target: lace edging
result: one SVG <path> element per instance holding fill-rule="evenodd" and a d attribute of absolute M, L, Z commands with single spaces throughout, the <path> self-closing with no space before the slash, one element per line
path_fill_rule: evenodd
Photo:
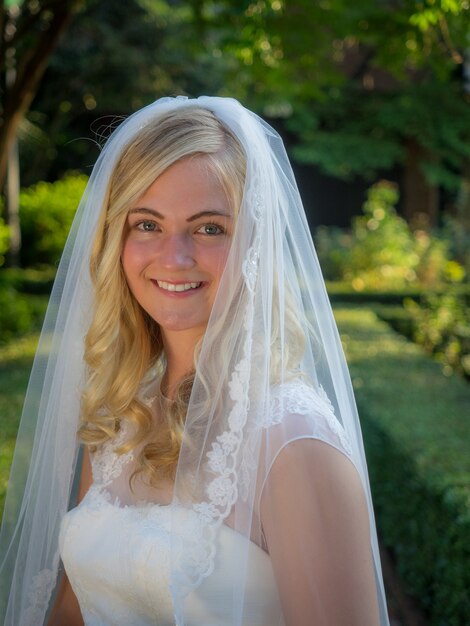
<path fill-rule="evenodd" d="M 106 487 L 115 479 L 119 477 L 122 472 L 123 466 L 135 459 L 132 450 L 119 456 L 116 452 L 116 448 L 122 445 L 127 435 L 126 426 L 122 426 L 120 431 L 116 438 L 103 444 L 92 456 L 92 462 L 93 474 L 96 482 L 101 487 Z"/>
<path fill-rule="evenodd" d="M 237 457 L 243 440 L 243 429 L 246 423 L 249 406 L 249 399 L 243 390 L 247 389 L 251 370 L 250 359 L 252 341 L 254 292 L 259 261 L 260 227 L 257 223 L 257 234 L 242 266 L 242 271 L 249 298 L 244 317 L 245 338 L 242 357 L 233 370 L 229 383 L 229 396 L 233 403 L 228 419 L 228 429 L 216 438 L 207 456 L 209 468 L 215 475 L 206 488 L 206 501 L 194 504 L 192 508 L 196 515 L 196 525 L 187 541 L 184 561 L 187 574 L 184 574 L 181 567 L 174 571 L 170 585 L 173 597 L 181 601 L 193 589 L 198 587 L 204 579 L 212 573 L 214 566 L 216 533 L 229 513 L 238 495 Z M 259 197 L 255 199 L 255 222 L 259 222 L 261 218 L 262 203 Z M 177 622 L 183 622 L 182 603 L 177 601 L 175 605 L 175 617 Z M 175 498 L 174 503 L 178 504 Z"/>
<path fill-rule="evenodd" d="M 22 617 L 21 616 L 20 626 L 37 626 L 43 622 L 57 578 L 57 571 L 59 559 L 57 552 L 53 560 L 53 567 L 56 566 L 55 571 L 51 569 L 44 569 L 39 572 L 33 577 L 30 589 L 28 593 L 28 598 L 29 604 Z"/>
<path fill-rule="evenodd" d="M 325 420 L 332 433 L 337 436 L 345 452 L 350 456 L 352 455 L 352 449 L 350 441 L 344 428 L 335 415 L 334 408 L 327 394 L 321 385 L 316 390 L 306 384 L 300 380 L 296 380 L 285 384 L 275 390 L 271 397 L 271 401 L 270 412 L 265 418 L 262 424 L 263 428 L 268 428 L 282 422 L 287 414 L 307 415 L 315 412 L 319 412 Z"/>

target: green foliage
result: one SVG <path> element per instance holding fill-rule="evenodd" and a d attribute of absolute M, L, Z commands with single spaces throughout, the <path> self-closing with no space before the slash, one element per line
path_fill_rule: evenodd
<path fill-rule="evenodd" d="M 418 599 L 427 613 L 429 626 L 459 626 L 466 624 L 470 610 L 468 591 L 470 587 L 470 459 L 468 452 L 470 437 L 467 417 L 470 389 L 465 381 L 456 376 L 444 377 L 438 365 L 423 354 L 420 348 L 395 333 L 369 310 L 362 308 L 353 309 L 337 306 L 335 313 L 347 355 L 361 417 L 376 516 L 382 541 L 393 550 L 398 571 L 409 592 Z"/>
<path fill-rule="evenodd" d="M 367 285 L 378 286 L 385 282 L 394 287 L 401 287 L 415 280 L 416 276 L 414 269 L 420 260 L 416 253 L 412 235 L 405 220 L 396 214 L 394 207 L 398 200 L 398 192 L 395 186 L 388 183 L 382 182 L 375 185 L 369 190 L 367 200 L 363 206 L 363 215 L 353 219 L 352 231 L 353 237 L 345 278 L 350 279 L 353 285 L 360 289 Z"/>
<path fill-rule="evenodd" d="M 287 127 L 298 139 L 292 149 L 293 158 L 301 163 L 315 165 L 328 175 L 346 180 L 359 176 L 366 179 L 372 179 L 380 171 L 390 169 L 397 163 L 402 163 L 405 157 L 403 142 L 392 132 L 388 131 L 381 120 L 376 118 L 386 104 L 380 102 L 381 96 L 377 94 L 370 94 L 365 99 L 363 92 L 354 85 L 347 83 L 340 88 L 335 87 L 329 90 L 325 98 L 306 105 L 297 105 L 292 116 L 286 123 Z"/>
<path fill-rule="evenodd" d="M 454 372 L 470 378 L 470 316 L 469 309 L 464 302 L 470 299 L 464 295 L 452 292 L 440 294 L 426 294 L 419 297 L 405 297 L 403 305 L 385 303 L 373 304 L 373 309 L 381 319 L 385 321 L 394 329 L 421 346 L 441 364 L 444 375 L 450 375 Z"/>
<path fill-rule="evenodd" d="M 388 168 L 404 159 L 404 139 L 415 138 L 430 152 L 429 163 L 423 164 L 431 179 L 455 188 L 468 142 L 469 110 L 459 77 L 461 59 L 456 51 L 467 48 L 469 4 L 455 0 L 394 3 L 365 0 L 359 3 L 336 0 L 315 3 L 310 0 L 265 0 L 257 2 L 237 2 L 233 0 L 130 0 L 124 3 L 103 0 L 87 4 L 57 48 L 29 121 L 37 129 L 48 128 L 42 135 L 42 149 L 34 148 L 39 157 L 24 159 L 23 175 L 52 176 L 58 176 L 56 171 L 91 162 L 97 157 L 93 141 L 66 141 L 89 136 L 90 123 L 99 120 L 95 127 L 99 141 L 104 128 L 114 123 L 109 114 L 122 116 L 161 95 L 209 93 L 234 96 L 267 117 L 286 119 L 298 142 L 294 153 L 299 160 L 316 164 L 336 177 L 374 176 L 379 168 Z"/>
<path fill-rule="evenodd" d="M 216 94 L 224 83 L 225 55 L 217 55 L 217 45 L 211 35 L 209 43 L 201 32 L 196 14 L 198 5 L 202 7 L 205 2 L 192 3 L 169 0 L 128 0 L 122 3 L 111 0 L 86 2 L 83 10 L 72 23 L 51 58 L 45 80 L 27 120 L 37 129 L 47 129 L 38 140 L 42 144 L 33 146 L 25 140 L 20 147 L 22 158 L 22 178 L 30 184 L 39 179 L 60 178 L 66 170 L 78 168 L 83 169 L 94 163 L 99 153 L 99 147 L 121 120 L 132 112 L 162 96 L 190 93 L 197 95 L 204 93 Z"/>
<path fill-rule="evenodd" d="M 370 306 L 380 319 L 385 321 L 394 329 L 409 339 L 413 340 L 413 332 L 414 326 L 413 319 L 408 311 L 403 306 L 403 304 L 378 304 L 372 303 Z"/>
<path fill-rule="evenodd" d="M 5 349 L 5 344 L 18 337 L 39 329 L 44 317 L 47 306 L 49 292 L 52 286 L 53 277 L 55 272 L 53 268 L 48 267 L 39 270 L 12 268 L 2 269 L 0 273 L 0 301 L 2 305 L 0 309 L 0 353 Z"/>
<path fill-rule="evenodd" d="M 470 378 L 470 308 L 466 306 L 464 300 L 452 293 L 439 295 L 431 294 L 423 298 L 421 305 L 411 299 L 405 299 L 404 303 L 405 309 L 410 315 L 413 322 L 413 339 L 430 353 L 434 355 L 444 366 L 444 372 L 448 373 L 453 370 L 463 373 Z"/>
<path fill-rule="evenodd" d="M 9 227 L 5 224 L 4 220 L 0 216 L 0 268 L 4 263 L 5 259 L 4 255 L 8 248 L 10 236 L 10 231 Z"/>
<path fill-rule="evenodd" d="M 2 305 L 0 308 L 0 326 L 1 330 L 0 337 L 0 341 L 4 341 L 14 336 L 28 331 L 32 324 L 32 316 L 25 297 L 20 296 L 18 293 L 11 289 L 1 289 L 0 294 Z"/>
<path fill-rule="evenodd" d="M 429 287 L 435 287 L 447 282 L 458 282 L 464 278 L 463 268 L 455 261 L 449 259 L 447 241 L 431 235 L 423 230 L 411 231 L 406 221 L 397 214 L 394 207 L 398 200 L 398 193 L 396 187 L 386 181 L 381 181 L 370 188 L 367 200 L 363 207 L 363 215 L 353 219 L 352 230 L 347 232 L 323 227 L 318 229 L 315 238 L 319 257 L 326 279 L 348 281 L 356 291 L 370 290 L 401 289 L 414 285 Z"/>
<path fill-rule="evenodd" d="M 1 519 L 8 480 L 20 415 L 38 337 L 37 335 L 30 335 L 26 337 L 12 341 L 5 345 L 0 345 L 0 519 Z"/>
<path fill-rule="evenodd" d="M 51 291 L 56 272 L 56 268 L 52 266 L 43 266 L 45 267 L 25 268 L 5 268 L 0 271 L 0 288 L 5 287 L 10 287 L 19 292 L 30 294 L 41 294 L 48 295 Z"/>
<path fill-rule="evenodd" d="M 87 182 L 87 176 L 80 174 L 69 174 L 62 179 L 53 183 L 41 182 L 20 192 L 20 209 L 22 240 L 21 260 L 23 265 L 28 266 L 40 264 L 56 264 L 60 258 L 74 215 Z"/>
<path fill-rule="evenodd" d="M 465 205 L 462 201 L 462 207 L 459 207 L 459 202 L 457 202 L 458 213 L 454 215 L 448 214 L 444 216 L 443 234 L 449 242 L 450 250 L 452 257 L 458 261 L 460 266 L 463 268 L 467 276 L 470 276 L 470 204 Z M 467 186 L 466 195 L 468 204 L 470 186 L 466 180 L 462 187 Z"/>
<path fill-rule="evenodd" d="M 326 285 L 330 301 L 334 302 L 362 304 L 363 305 L 375 304 L 394 305 L 403 310 L 403 302 L 404 298 L 411 298 L 415 300 L 419 300 L 423 294 L 423 288 L 416 284 L 410 286 L 399 290 L 368 290 L 358 291 L 353 288 L 350 282 L 330 281 L 326 281 Z M 455 293 L 464 299 L 470 301 L 470 285 L 466 283 L 454 286 L 452 289 Z M 432 292 L 437 294 L 444 293 L 448 290 L 448 286 L 444 285 L 436 289 Z"/>
<path fill-rule="evenodd" d="M 0 308 L 0 343 L 4 343 L 14 337 L 31 332 L 38 329 L 43 319 L 47 304 L 47 296 L 34 296 L 19 293 L 11 287 L 0 286 L 0 300 L 2 304 Z"/>
<path fill-rule="evenodd" d="M 367 95 L 354 84 L 346 84 L 340 89 L 331 89 L 327 100 L 297 106 L 287 125 L 299 138 L 292 152 L 299 162 L 316 165 L 329 175 L 349 180 L 354 177 L 373 178 L 381 171 L 403 163 L 406 155 L 406 143 L 413 139 L 422 149 L 421 167 L 430 184 L 443 186 L 455 192 L 460 183 L 460 173 L 470 157 L 470 108 L 459 85 L 443 85 L 438 82 L 429 82 L 398 86 L 390 93 L 373 92 Z"/>

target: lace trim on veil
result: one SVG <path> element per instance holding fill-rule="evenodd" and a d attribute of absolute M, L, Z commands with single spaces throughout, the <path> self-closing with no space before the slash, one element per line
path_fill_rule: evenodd
<path fill-rule="evenodd" d="M 237 498 L 237 458 L 243 438 L 243 429 L 246 423 L 249 405 L 249 400 L 245 391 L 248 385 L 251 370 L 250 361 L 252 339 L 255 284 L 257 279 L 260 243 L 261 243 L 260 224 L 263 207 L 260 195 L 254 198 L 253 210 L 256 232 L 253 242 L 242 265 L 242 273 L 248 292 L 249 298 L 244 317 L 245 340 L 243 347 L 243 357 L 235 366 L 229 382 L 229 398 L 234 402 L 228 418 L 229 428 L 216 438 L 212 445 L 212 449 L 207 453 L 208 467 L 215 475 L 206 488 L 207 500 L 193 505 L 192 509 L 196 518 L 191 534 L 184 543 L 184 550 L 179 550 L 176 559 L 176 567 L 173 572 L 170 586 L 175 602 L 175 616 L 177 623 L 183 623 L 183 600 L 191 590 L 198 587 L 204 579 L 212 573 L 214 566 L 216 533 L 229 513 Z"/>
<path fill-rule="evenodd" d="M 29 605 L 22 616 L 21 623 L 22 626 L 37 626 L 41 623 L 47 611 L 50 599 L 55 586 L 57 582 L 57 573 L 59 561 L 59 552 L 57 551 L 53 558 L 54 570 L 48 569 L 44 569 L 34 576 L 31 588 L 28 594 Z"/>

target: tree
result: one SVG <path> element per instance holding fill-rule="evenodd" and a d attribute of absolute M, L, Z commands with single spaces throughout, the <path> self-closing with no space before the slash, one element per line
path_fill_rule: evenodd
<path fill-rule="evenodd" d="M 2 188 L 8 171 L 5 206 L 7 219 L 10 229 L 10 256 L 12 264 L 17 264 L 21 241 L 18 208 L 19 186 L 19 170 L 17 144 L 17 135 L 18 129 L 31 104 L 45 70 L 50 55 L 73 15 L 82 4 L 81 0 L 3 0 L 0 9 L 0 79 L 1 87 L 0 110 L 0 188 Z"/>
<path fill-rule="evenodd" d="M 431 226 L 436 223 L 439 187 L 455 194 L 459 188 L 470 158 L 470 116 L 469 97 L 463 81 L 463 62 L 470 29 L 468 4 L 464 2 L 430 2 L 421 3 L 376 3 L 372 6 L 360 5 L 361 18 L 347 39 L 339 39 L 333 42 L 339 64 L 345 78 L 341 85 L 329 87 L 327 99 L 299 103 L 287 126 L 300 138 L 294 154 L 304 163 L 315 163 L 328 173 L 344 178 L 358 176 L 375 177 L 379 171 L 401 164 L 403 168 L 404 213 L 411 222 L 418 213 L 426 213 Z"/>
<path fill-rule="evenodd" d="M 89 4 L 73 22 L 51 58 L 42 83 L 28 115 L 30 135 L 21 145 L 22 161 L 22 177 L 29 185 L 40 179 L 55 180 L 69 169 L 88 168 L 96 159 L 98 152 L 97 144 L 102 144 L 112 128 L 125 116 L 161 96 L 182 94 L 215 93 L 222 83 L 221 72 L 196 40 L 193 13 L 187 3 L 159 1 L 129 0 L 120 3 L 115 0 L 102 0 Z"/>
<path fill-rule="evenodd" d="M 230 57 L 226 79 L 228 89 L 268 116 L 279 117 L 296 138 L 293 154 L 299 161 L 316 165 L 326 172 L 340 178 L 373 177 L 379 172 L 399 164 L 404 168 L 405 212 L 410 219 L 415 211 L 427 211 L 431 223 L 435 218 L 439 186 L 456 193 L 470 158 L 470 108 L 463 78 L 464 53 L 468 46 L 470 27 L 470 6 L 466 0 L 381 1 L 365 0 L 359 3 L 336 0 L 318 3 L 307 0 L 258 0 L 250 2 L 194 0 L 204 27 L 206 47 Z"/>
<path fill-rule="evenodd" d="M 20 123 L 31 104 L 47 65 L 48 60 L 60 37 L 68 25 L 73 15 L 84 4 L 84 0 L 4 0 L 0 9 L 0 71 L 3 85 L 1 101 L 0 132 L 0 185 L 5 177 L 8 149 L 15 137 Z"/>
<path fill-rule="evenodd" d="M 180 93 L 234 95 L 290 133 L 294 157 L 301 162 L 314 164 L 327 173 L 346 179 L 359 176 L 373 179 L 381 170 L 400 165 L 405 169 L 408 189 L 423 189 L 418 198 L 406 194 L 410 216 L 418 199 L 429 212 L 436 203 L 438 186 L 443 186 L 455 193 L 468 159 L 469 109 L 462 78 L 463 51 L 467 48 L 470 8 L 465 0 L 403 0 L 365 0 L 359 4 L 341 0 L 312 1 L 302 0 L 132 0 L 117 7 L 115 2 L 104 0 L 88 8 L 54 56 L 36 109 L 46 116 L 47 127 L 61 132 L 63 144 L 68 137 L 87 136 L 92 118 L 114 114 L 125 114 L 161 95 Z M 77 144 L 70 145 L 66 151 L 70 154 Z M 62 151 L 59 162 L 67 163 Z"/>

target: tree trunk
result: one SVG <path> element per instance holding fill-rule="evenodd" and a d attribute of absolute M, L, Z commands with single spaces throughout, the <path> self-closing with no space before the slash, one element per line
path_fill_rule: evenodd
<path fill-rule="evenodd" d="M 10 228 L 10 241 L 7 259 L 9 267 L 19 267 L 19 258 L 21 247 L 21 235 L 19 209 L 20 179 L 19 165 L 18 142 L 16 137 L 9 147 L 9 156 L 7 170 L 6 196 L 5 197 L 7 222 Z"/>
<path fill-rule="evenodd" d="M 8 148 L 7 174 L 5 200 L 5 212 L 10 231 L 10 237 L 9 248 L 7 256 L 7 262 L 10 267 L 19 267 L 19 256 L 21 248 L 21 235 L 19 211 L 20 177 L 19 165 L 18 142 L 16 134 Z M 6 85 L 8 91 L 14 83 L 16 78 L 16 71 L 13 57 L 11 66 L 6 71 Z"/>
<path fill-rule="evenodd" d="M 427 180 L 419 164 L 429 156 L 425 150 L 420 146 L 416 140 L 412 139 L 407 141 L 406 152 L 406 158 L 403 182 L 404 197 L 403 206 L 404 217 L 412 227 L 417 226 L 431 228 L 435 226 L 438 220 L 439 200 L 439 188 L 430 184 Z"/>
<path fill-rule="evenodd" d="M 17 60 L 16 77 L 14 82 L 3 97 L 3 109 L 0 127 L 0 188 L 4 186 L 10 147 L 15 140 L 19 124 L 29 108 L 34 97 L 42 77 L 47 66 L 47 62 L 59 39 L 66 28 L 75 10 L 82 4 L 81 0 L 58 0 L 53 7 L 54 13 L 48 28 L 41 33 L 35 45 L 27 49 Z M 9 43 L 3 40 L 3 48 L 8 48 Z M 12 41 L 10 47 L 16 42 Z M 6 36 L 2 32 L 3 39 Z"/>

